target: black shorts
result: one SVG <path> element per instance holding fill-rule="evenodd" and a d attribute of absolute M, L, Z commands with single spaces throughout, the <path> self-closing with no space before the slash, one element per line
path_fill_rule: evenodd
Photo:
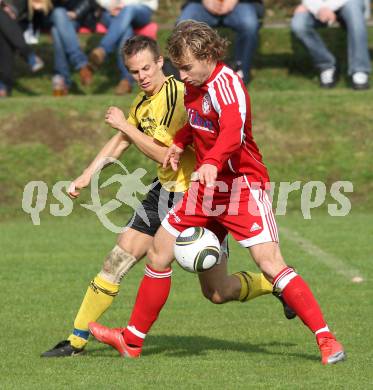
<path fill-rule="evenodd" d="M 183 197 L 184 193 L 182 192 L 170 192 L 164 189 L 158 179 L 153 180 L 153 188 L 148 193 L 146 197 L 131 217 L 126 226 L 133 229 L 151 236 L 154 236 L 161 224 L 161 222 L 164 218 L 169 210 Z"/>

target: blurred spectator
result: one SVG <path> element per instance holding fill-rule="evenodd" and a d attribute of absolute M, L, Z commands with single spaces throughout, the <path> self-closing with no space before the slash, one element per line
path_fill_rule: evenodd
<path fill-rule="evenodd" d="M 327 48 L 319 35 L 316 31 L 316 27 L 324 27 L 332 25 L 338 20 L 346 27 L 347 33 L 348 59 L 348 75 L 351 76 L 352 87 L 355 89 L 365 89 L 369 88 L 369 74 L 371 70 L 371 66 L 368 47 L 367 34 L 367 30 L 364 18 L 364 0 L 303 0 L 302 4 L 296 8 L 294 14 L 291 24 L 291 28 L 293 32 L 301 41 L 308 50 L 312 58 L 315 67 L 319 70 L 320 82 L 321 87 L 330 88 L 336 84 L 337 78 L 337 66 L 335 57 Z"/>
<path fill-rule="evenodd" d="M 81 85 L 89 85 L 92 81 L 92 72 L 88 65 L 88 58 L 82 50 L 79 43 L 79 39 L 77 33 L 78 28 L 83 25 L 95 31 L 96 20 L 95 13 L 96 6 L 93 0 L 56 0 L 50 18 L 52 25 L 51 31 L 53 39 L 54 53 L 54 75 L 52 80 L 53 88 L 53 93 L 55 96 L 66 95 L 71 84 L 70 71 L 70 63 L 74 69 L 79 71 Z"/>
<path fill-rule="evenodd" d="M 230 28 L 236 32 L 235 49 L 235 59 L 236 63 L 233 67 L 246 83 L 249 81 L 249 76 L 254 54 L 258 41 L 258 34 L 260 26 L 260 20 L 264 14 L 264 7 L 261 0 L 246 0 L 241 1 L 235 0 L 208 0 L 196 1 L 192 0 L 185 3 L 178 21 L 192 19 L 206 23 L 212 27 L 224 26 Z"/>
<path fill-rule="evenodd" d="M 15 54 L 17 51 L 28 64 L 31 71 L 36 72 L 43 68 L 44 64 L 40 57 L 37 56 L 34 52 L 27 44 L 24 38 L 22 29 L 18 23 L 20 19 L 24 18 L 27 13 L 27 6 L 26 1 L 13 2 L 9 1 L 0 1 L 0 97 L 10 96 L 14 82 L 14 64 Z"/>
<path fill-rule="evenodd" d="M 105 60 L 110 53 L 117 49 L 117 61 L 121 74 L 121 79 L 115 90 L 116 94 L 121 95 L 131 92 L 132 88 L 132 79 L 123 62 L 121 52 L 121 48 L 128 39 L 134 35 L 134 28 L 139 28 L 144 26 L 150 22 L 153 13 L 158 7 L 158 0 L 96 0 L 106 11 L 101 20 L 109 29 L 99 44 L 90 54 L 90 62 L 93 68 L 97 69 Z"/>

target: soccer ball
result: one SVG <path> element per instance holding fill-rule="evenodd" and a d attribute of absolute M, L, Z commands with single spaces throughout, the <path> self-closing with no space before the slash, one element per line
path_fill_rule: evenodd
<path fill-rule="evenodd" d="M 190 272 L 203 272 L 213 267 L 218 261 L 220 253 L 220 244 L 216 235 L 208 229 L 201 227 L 191 227 L 180 233 L 176 240 L 174 248 L 174 254 L 177 261 L 182 268 Z"/>

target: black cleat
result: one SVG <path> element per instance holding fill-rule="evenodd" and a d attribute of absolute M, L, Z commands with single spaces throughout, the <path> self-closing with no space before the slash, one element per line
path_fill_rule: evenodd
<path fill-rule="evenodd" d="M 296 316 L 296 314 L 293 309 L 289 306 L 287 304 L 283 298 L 281 293 L 279 292 L 274 291 L 272 294 L 277 298 L 278 298 L 281 303 L 282 303 L 285 317 L 289 320 L 294 319 Z"/>
<path fill-rule="evenodd" d="M 56 345 L 56 346 L 49 350 L 41 354 L 41 357 L 61 357 L 76 356 L 82 354 L 84 350 L 84 348 L 76 348 L 72 346 L 69 340 L 64 340 L 60 342 Z"/>

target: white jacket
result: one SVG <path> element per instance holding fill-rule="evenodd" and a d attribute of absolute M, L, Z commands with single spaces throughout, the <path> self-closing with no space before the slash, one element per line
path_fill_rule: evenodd
<path fill-rule="evenodd" d="M 156 11 L 158 8 L 158 0 L 96 0 L 97 3 L 103 8 L 109 11 L 116 8 L 121 8 L 125 6 L 130 5 L 140 4 L 148 6 L 151 10 Z"/>
<path fill-rule="evenodd" d="M 322 7 L 326 7 L 332 10 L 332 11 L 336 11 L 342 7 L 348 1 L 355 1 L 353 0 L 303 0 L 302 3 L 312 14 L 316 16 Z"/>

